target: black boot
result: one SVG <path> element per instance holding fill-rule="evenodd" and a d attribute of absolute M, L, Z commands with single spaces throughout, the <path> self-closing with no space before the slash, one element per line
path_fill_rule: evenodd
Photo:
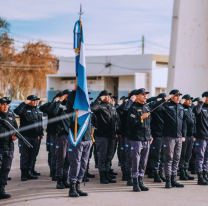
<path fill-rule="evenodd" d="M 191 174 L 197 174 L 195 169 L 192 169 L 191 172 Z"/>
<path fill-rule="evenodd" d="M 35 176 L 40 176 L 42 174 L 36 171 L 35 170 L 35 166 L 33 166 L 31 170 L 32 174 Z"/>
<path fill-rule="evenodd" d="M 127 186 L 133 186 L 133 184 L 132 177 L 130 172 L 126 172 L 127 182 Z"/>
<path fill-rule="evenodd" d="M 67 175 L 64 175 L 63 178 L 63 184 L 65 187 L 66 188 L 70 188 L 70 185 L 67 180 L 68 180 L 68 179 Z"/>
<path fill-rule="evenodd" d="M 138 178 L 139 186 L 141 189 L 141 191 L 148 191 L 149 189 L 149 188 L 144 186 L 143 181 L 142 179 L 144 178 L 140 176 Z"/>
<path fill-rule="evenodd" d="M 98 168 L 98 158 L 95 158 L 95 168 Z"/>
<path fill-rule="evenodd" d="M 76 188 L 76 184 L 75 183 L 71 183 L 70 181 L 70 188 L 69 193 L 69 197 L 79 197 L 79 193 L 78 195 Z"/>
<path fill-rule="evenodd" d="M 122 170 L 122 181 L 127 181 L 128 180 L 126 175 L 126 171 L 124 170 Z"/>
<path fill-rule="evenodd" d="M 90 178 L 95 178 L 95 175 L 94 174 L 90 174 L 88 169 L 87 173 L 87 177 Z"/>
<path fill-rule="evenodd" d="M 203 171 L 203 177 L 206 182 L 208 182 L 207 172 L 205 171 Z"/>
<path fill-rule="evenodd" d="M 22 169 L 21 172 L 21 181 L 27 181 L 28 177 L 27 179 L 27 169 Z"/>
<path fill-rule="evenodd" d="M 188 173 L 188 169 L 185 169 L 185 174 L 189 181 L 190 180 L 194 180 L 196 178 L 194 177 L 189 175 Z"/>
<path fill-rule="evenodd" d="M 166 179 L 163 175 L 163 170 L 160 170 L 159 173 L 160 177 L 164 183 L 165 181 L 166 183 Z"/>
<path fill-rule="evenodd" d="M 171 188 L 172 187 L 171 183 L 171 179 L 170 176 L 166 176 L 166 183 L 165 188 Z"/>
<path fill-rule="evenodd" d="M 139 186 L 138 182 L 138 178 L 133 178 L 133 191 L 138 192 L 142 191 L 141 190 L 141 188 Z"/>
<path fill-rule="evenodd" d="M 63 183 L 63 178 L 61 177 L 57 177 L 57 183 L 56 188 L 59 189 L 65 189 L 65 187 Z"/>
<path fill-rule="evenodd" d="M 27 178 L 30 179 L 38 179 L 38 177 L 33 175 L 31 171 L 31 169 L 29 169 L 27 174 Z"/>
<path fill-rule="evenodd" d="M 103 184 L 108 184 L 109 183 L 106 178 L 105 176 L 105 172 L 104 171 L 100 171 L 102 172 L 99 172 L 100 176 L 100 183 Z"/>
<path fill-rule="evenodd" d="M 80 189 L 80 183 L 78 181 L 76 184 L 76 190 L 80 197 L 81 196 L 88 196 L 88 193 L 84 192 L 81 190 Z"/>
<path fill-rule="evenodd" d="M 109 172 L 110 175 L 118 175 L 118 173 L 114 172 L 113 173 L 113 169 L 110 169 Z"/>
<path fill-rule="evenodd" d="M 53 181 L 57 181 L 56 171 L 51 171 L 52 182 Z"/>
<path fill-rule="evenodd" d="M 51 169 L 50 172 L 49 177 L 52 177 L 53 175 L 53 171 Z"/>
<path fill-rule="evenodd" d="M 5 190 L 5 185 L 0 185 L 0 199 L 7 199 L 11 197 L 11 195 L 6 193 Z"/>
<path fill-rule="evenodd" d="M 184 185 L 177 182 L 176 179 L 176 175 L 171 175 L 171 179 L 172 187 L 184 187 Z"/>
<path fill-rule="evenodd" d="M 198 174 L 197 172 L 198 178 L 198 183 L 196 184 L 201 185 L 208 185 L 208 182 L 204 180 L 203 175 L 202 171 L 201 173 L 200 171 Z"/>
<path fill-rule="evenodd" d="M 161 178 L 160 177 L 159 172 L 158 171 L 154 173 L 154 182 L 161 183 L 163 182 Z"/>
<path fill-rule="evenodd" d="M 116 176 L 110 174 L 110 172 L 108 172 L 108 176 L 112 179 L 116 179 Z"/>
<path fill-rule="evenodd" d="M 179 179 L 182 180 L 188 180 L 188 178 L 185 174 L 185 172 L 184 168 L 180 168 L 180 175 Z"/>
<path fill-rule="evenodd" d="M 152 168 L 149 168 L 148 174 L 148 178 L 154 178 L 154 174 L 152 170 Z"/>
<path fill-rule="evenodd" d="M 105 171 L 105 176 L 108 182 L 111 183 L 116 183 L 116 180 L 111 179 L 109 175 L 109 171 Z"/>

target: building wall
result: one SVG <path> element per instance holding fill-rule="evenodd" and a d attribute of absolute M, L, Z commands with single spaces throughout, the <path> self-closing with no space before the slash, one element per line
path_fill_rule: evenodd
<path fill-rule="evenodd" d="M 123 96 L 127 96 L 128 92 L 133 90 L 134 88 L 134 76 L 132 75 L 130 76 L 121 76 L 119 77 L 118 90 L 118 99 L 119 99 Z"/>
<path fill-rule="evenodd" d="M 207 59 L 208 51 L 207 41 L 208 37 L 208 26 L 207 28 L 208 20 L 208 0 L 175 0 L 174 3 L 172 26 L 171 38 L 170 53 L 169 70 L 168 79 L 168 90 L 174 89 L 178 89 L 184 94 L 188 93 L 195 97 L 200 96 L 203 92 L 208 90 L 207 75 L 208 77 L 208 57 Z"/>

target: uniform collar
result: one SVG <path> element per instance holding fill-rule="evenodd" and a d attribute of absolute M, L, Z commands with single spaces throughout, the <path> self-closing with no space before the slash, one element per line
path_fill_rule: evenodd
<path fill-rule="evenodd" d="M 191 107 L 183 104 L 182 106 L 186 109 L 190 108 Z"/>
<path fill-rule="evenodd" d="M 7 118 L 8 117 L 8 113 L 9 112 L 5 113 L 0 112 L 0 116 L 3 118 Z"/>

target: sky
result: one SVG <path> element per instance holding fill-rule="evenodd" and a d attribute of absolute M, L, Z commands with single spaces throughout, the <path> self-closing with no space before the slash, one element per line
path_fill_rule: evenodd
<path fill-rule="evenodd" d="M 73 30 L 75 22 L 80 18 L 78 14 L 80 7 L 81 2 L 84 13 L 82 19 L 86 52 L 86 56 L 109 55 L 142 54 L 141 42 L 143 34 L 145 39 L 145 47 L 144 52 L 147 54 L 163 54 L 168 55 L 170 46 L 171 28 L 173 5 L 173 0 L 95 0 L 34 0 L 8 0 L 2 2 L 0 10 L 0 15 L 8 21 L 11 25 L 9 34 L 15 41 L 15 46 L 18 51 L 29 41 L 34 43 L 41 40 L 51 46 L 53 54 L 59 56 L 74 56 L 73 45 Z"/>

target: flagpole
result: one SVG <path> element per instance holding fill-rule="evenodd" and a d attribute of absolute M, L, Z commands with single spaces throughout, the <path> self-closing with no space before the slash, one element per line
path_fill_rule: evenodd
<path fill-rule="evenodd" d="M 80 4 L 80 12 L 78 13 L 80 16 L 79 18 L 80 22 L 80 32 L 79 47 L 79 59 L 80 57 L 81 43 L 81 28 L 82 24 L 81 20 L 81 15 L 85 12 L 82 12 L 82 4 Z M 78 115 L 78 111 L 79 110 L 75 109 L 75 124 L 74 135 L 74 139 L 76 142 L 77 132 L 77 123 Z"/>

